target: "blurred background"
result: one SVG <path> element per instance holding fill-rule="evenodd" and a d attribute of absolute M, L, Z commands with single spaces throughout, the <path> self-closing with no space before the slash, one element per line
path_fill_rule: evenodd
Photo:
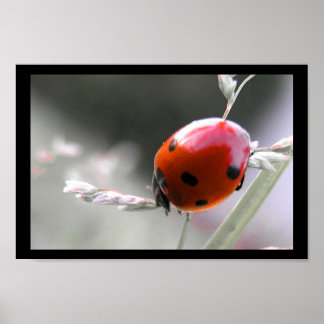
<path fill-rule="evenodd" d="M 217 75 L 33 75 L 31 79 L 31 234 L 31 249 L 173 249 L 177 246 L 184 218 L 173 211 L 167 218 L 161 208 L 151 211 L 127 212 L 119 211 L 113 206 L 103 206 L 84 203 L 74 198 L 73 194 L 63 194 L 65 180 L 81 180 L 99 187 L 111 188 L 125 193 L 153 198 L 152 192 L 145 187 L 151 184 L 154 155 L 165 140 L 178 129 L 194 120 L 209 117 L 221 117 L 226 107 L 226 100 L 219 89 Z M 258 75 L 243 88 L 228 117 L 239 124 L 249 132 L 252 141 L 259 140 L 259 146 L 267 146 L 293 134 L 293 100 L 292 75 Z M 268 246 L 292 247 L 293 229 L 293 163 L 291 163 L 275 187 L 235 245 L 235 249 L 256 249 Z M 221 223 L 259 171 L 249 168 L 246 173 L 245 182 L 241 190 L 232 194 L 227 200 L 210 210 L 193 214 L 185 245 L 189 249 L 199 249 Z M 241 75 L 236 77 L 239 83 L 247 76 Z"/>

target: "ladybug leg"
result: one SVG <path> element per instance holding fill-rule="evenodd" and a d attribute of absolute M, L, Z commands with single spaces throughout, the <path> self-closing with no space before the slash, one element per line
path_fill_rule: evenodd
<path fill-rule="evenodd" d="M 245 174 L 244 174 L 241 181 L 237 187 L 235 189 L 236 191 L 240 190 L 243 184 L 245 176 Z M 255 149 L 254 149 L 250 151 L 249 157 L 250 157 L 255 153 Z"/>
<path fill-rule="evenodd" d="M 156 205 L 164 208 L 166 215 L 167 216 L 170 211 L 170 204 L 169 200 L 165 194 L 161 190 L 156 178 L 155 174 L 153 172 L 152 186 L 154 197 L 155 197 Z"/>
<path fill-rule="evenodd" d="M 240 190 L 243 184 L 245 176 L 245 174 L 244 174 L 241 181 L 238 186 L 237 186 L 235 190 L 237 191 Z"/>
<path fill-rule="evenodd" d="M 245 174 L 244 174 L 241 181 L 237 187 L 234 189 L 237 191 L 241 189 L 244 182 Z M 249 157 L 250 157 L 255 153 L 255 149 L 254 149 L 250 151 Z"/>
<path fill-rule="evenodd" d="M 241 181 L 237 187 L 235 189 L 236 191 L 240 190 L 243 184 L 245 176 L 245 174 L 244 174 Z M 249 157 L 250 157 L 255 153 L 255 149 L 254 149 L 250 151 Z"/>

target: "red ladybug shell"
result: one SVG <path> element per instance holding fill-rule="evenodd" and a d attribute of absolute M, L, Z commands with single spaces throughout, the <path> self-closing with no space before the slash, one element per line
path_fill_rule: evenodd
<path fill-rule="evenodd" d="M 168 211 L 169 201 L 180 211 L 201 211 L 211 208 L 229 196 L 239 185 L 247 168 L 250 150 L 250 139 L 248 133 L 236 123 L 218 118 L 208 118 L 195 121 L 182 128 L 172 135 L 161 147 L 155 156 L 154 163 L 153 189 L 158 205 L 163 205 Z M 165 197 L 157 197 L 159 193 Z"/>

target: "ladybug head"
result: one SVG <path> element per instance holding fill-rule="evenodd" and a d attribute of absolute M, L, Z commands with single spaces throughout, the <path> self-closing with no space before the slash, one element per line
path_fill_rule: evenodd
<path fill-rule="evenodd" d="M 157 206 L 163 207 L 165 210 L 166 215 L 168 215 L 168 212 L 170 212 L 170 204 L 169 200 L 165 194 L 162 191 L 156 177 L 155 173 L 153 172 L 152 186 L 153 192 Z"/>

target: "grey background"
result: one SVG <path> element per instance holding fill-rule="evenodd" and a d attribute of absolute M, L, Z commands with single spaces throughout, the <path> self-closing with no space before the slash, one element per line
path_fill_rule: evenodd
<path fill-rule="evenodd" d="M 21 2 L 11 1 L 1 4 L 0 18 L 1 56 L 1 146 L 2 150 L 1 223 L 0 246 L 1 250 L 0 309 L 3 323 L 166 323 L 215 323 L 322 323 L 324 318 L 323 303 L 323 222 L 322 175 L 319 171 L 323 164 L 321 135 L 323 92 L 322 76 L 323 72 L 322 13 L 324 8 L 321 1 L 282 1 L 276 5 L 272 2 L 248 1 L 225 2 L 221 1 L 90 1 L 56 1 L 51 3 L 38 1 Z M 309 180 L 309 261 L 242 260 L 178 261 L 85 261 L 14 260 L 15 238 L 15 67 L 16 63 L 92 63 L 96 64 L 119 63 L 296 63 L 309 64 Z M 23 193 L 18 188 L 17 201 Z"/>

